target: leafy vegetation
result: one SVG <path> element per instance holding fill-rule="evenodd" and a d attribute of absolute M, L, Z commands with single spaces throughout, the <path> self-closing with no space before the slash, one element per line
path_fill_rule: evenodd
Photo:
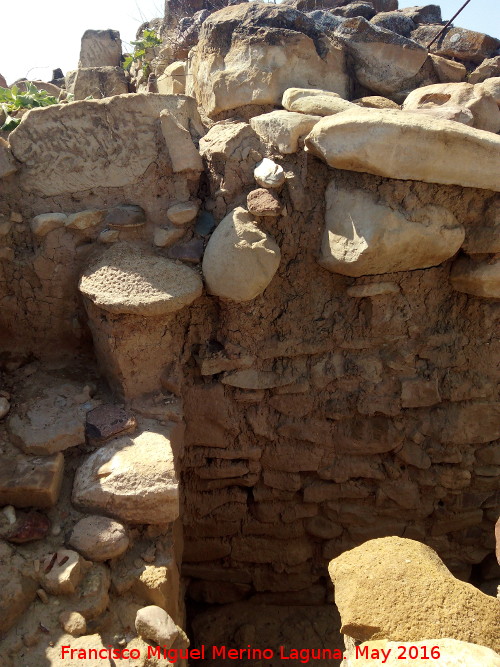
<path fill-rule="evenodd" d="M 46 91 L 39 90 L 30 82 L 26 82 L 27 91 L 22 91 L 15 85 L 10 88 L 4 88 L 0 87 L 0 108 L 5 114 L 4 124 L 0 126 L 0 130 L 5 131 L 13 130 L 19 124 L 21 119 L 10 115 L 22 109 L 30 109 L 38 107 L 46 107 L 54 104 L 58 104 L 58 100 L 54 97 L 49 95 Z"/>
<path fill-rule="evenodd" d="M 132 41 L 131 44 L 135 46 L 133 54 L 126 57 L 123 63 L 124 70 L 129 70 L 133 62 L 143 61 L 146 55 L 147 49 L 162 45 L 162 40 L 159 38 L 154 30 L 144 30 L 141 39 L 136 41 Z M 149 63 L 143 62 L 143 72 L 146 77 L 149 73 Z"/>

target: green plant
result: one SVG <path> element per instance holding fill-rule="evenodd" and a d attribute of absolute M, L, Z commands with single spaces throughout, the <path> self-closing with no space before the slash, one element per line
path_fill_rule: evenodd
<path fill-rule="evenodd" d="M 58 104 L 58 100 L 54 97 L 50 96 L 46 91 L 37 89 L 31 82 L 26 82 L 26 91 L 20 91 L 18 87 L 14 85 L 10 88 L 4 88 L 0 87 L 0 109 L 5 113 L 5 119 L 3 124 L 0 128 L 3 131 L 9 131 L 14 129 L 19 124 L 21 119 L 12 116 L 11 114 L 22 109 L 30 109 L 38 107 L 46 107 L 54 104 Z"/>
<path fill-rule="evenodd" d="M 154 30 L 144 30 L 141 39 L 136 41 L 132 41 L 131 44 L 135 46 L 133 54 L 127 56 L 123 63 L 124 70 L 129 70 L 133 62 L 134 63 L 143 60 L 146 54 L 147 49 L 161 45 L 162 41 L 157 35 Z M 143 63 L 143 72 L 146 77 L 149 73 L 149 63 Z"/>

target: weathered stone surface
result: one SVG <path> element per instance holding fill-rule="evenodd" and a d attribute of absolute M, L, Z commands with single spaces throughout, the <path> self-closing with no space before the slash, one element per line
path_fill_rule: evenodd
<path fill-rule="evenodd" d="M 379 667 L 382 663 L 388 667 L 396 667 L 400 665 L 402 659 L 408 667 L 421 666 L 424 659 L 427 666 L 432 667 L 500 667 L 500 655 L 488 648 L 472 643 L 446 638 L 441 638 L 415 642 L 405 642 L 400 640 L 396 642 L 376 641 L 363 643 L 359 647 L 348 654 L 349 665 L 368 667 Z M 413 659 L 409 655 L 418 656 Z"/>
<path fill-rule="evenodd" d="M 362 17 L 369 20 L 374 16 L 376 12 L 371 1 L 369 2 L 365 2 L 361 0 L 357 0 L 340 7 L 335 8 L 329 11 L 334 15 L 345 17 L 345 18 Z"/>
<path fill-rule="evenodd" d="M 472 84 L 476 84 L 484 81 L 491 77 L 500 77 L 500 54 L 491 58 L 485 60 L 471 73 L 468 80 Z"/>
<path fill-rule="evenodd" d="M 106 210 L 85 210 L 87 211 L 82 211 L 69 215 L 64 222 L 65 227 L 70 229 L 85 230 L 100 225 L 103 221 L 106 214 Z M 35 222 L 36 218 L 32 221 Z M 52 214 L 53 216 L 57 214 Z"/>
<path fill-rule="evenodd" d="M 343 633 L 360 641 L 383 639 L 394 641 L 418 641 L 430 637 L 438 639 L 451 638 L 483 645 L 497 651 L 500 646 L 500 617 L 498 600 L 482 593 L 471 585 L 455 579 L 434 551 L 428 547 L 416 541 L 395 537 L 387 537 L 367 542 L 361 546 L 344 553 L 329 564 L 329 573 L 335 586 L 335 600 L 341 615 Z M 401 581 L 405 581 L 405 594 L 401 595 Z"/>
<path fill-rule="evenodd" d="M 30 191 L 49 196 L 77 192 L 98 187 L 118 187 L 130 185 L 138 180 L 157 157 L 160 147 L 158 132 L 158 120 L 161 110 L 169 108 L 184 127 L 188 127 L 189 117 L 198 128 L 200 122 L 194 100 L 185 97 L 153 94 L 132 94 L 97 100 L 81 101 L 70 104 L 34 109 L 24 116 L 21 123 L 9 136 L 13 154 L 23 165 L 23 173 Z"/>
<path fill-rule="evenodd" d="M 467 73 L 465 66 L 461 63 L 441 57 L 432 53 L 430 56 L 435 70 L 441 83 L 458 82 L 464 81 L 466 77 Z M 469 83 L 476 83 L 471 81 L 469 77 Z"/>
<path fill-rule="evenodd" d="M 67 215 L 63 213 L 46 213 L 34 217 L 30 224 L 31 229 L 34 235 L 38 237 L 43 237 L 53 230 L 64 226 L 67 220 Z"/>
<path fill-rule="evenodd" d="M 410 113 L 424 115 L 450 121 L 458 122 L 471 127 L 474 125 L 474 117 L 471 111 L 464 107 L 448 105 L 441 106 L 431 106 L 428 108 L 423 108 L 408 110 L 412 112 Z"/>
<path fill-rule="evenodd" d="M 399 12 L 380 12 L 371 19 L 371 23 L 377 27 L 392 31 L 403 37 L 410 38 L 412 31 L 416 29 L 416 25 L 412 18 Z"/>
<path fill-rule="evenodd" d="M 11 151 L 9 145 L 6 140 L 0 137 L 0 179 L 9 176 L 17 171 L 18 167 Z"/>
<path fill-rule="evenodd" d="M 16 457 L 8 456 L 3 462 L 0 472 L 0 505 L 12 505 L 16 507 L 32 507 L 47 508 L 55 505 L 59 496 L 64 468 L 64 454 L 58 453 L 50 456 L 34 457 L 20 455 Z"/>
<path fill-rule="evenodd" d="M 117 95 L 125 94 L 129 92 L 128 83 L 126 78 L 124 69 L 119 66 L 114 67 L 94 67 L 80 68 L 67 73 L 65 78 L 68 93 L 74 95 L 74 100 L 84 100 L 89 97 L 96 99 L 101 99 Z"/>
<path fill-rule="evenodd" d="M 441 402 L 437 379 L 427 380 L 415 378 L 402 380 L 401 403 L 402 407 L 409 408 L 425 407 L 434 405 Z"/>
<path fill-rule="evenodd" d="M 372 298 L 378 296 L 390 294 L 398 294 L 400 290 L 399 286 L 395 283 L 386 281 L 388 282 L 384 282 L 372 283 L 360 285 L 354 285 L 347 288 L 346 292 L 349 296 L 357 298 L 365 298 L 367 297 Z"/>
<path fill-rule="evenodd" d="M 171 428 L 162 433 L 145 430 L 135 437 L 124 436 L 110 442 L 94 452 L 77 470 L 73 488 L 73 503 L 91 511 L 99 511 L 123 521 L 134 523 L 155 524 L 173 522 L 179 515 L 179 493 L 171 442 L 173 435 Z"/>
<path fill-rule="evenodd" d="M 73 637 L 77 637 L 86 634 L 87 628 L 86 620 L 80 613 L 72 611 L 62 611 L 59 617 L 59 619 L 62 629 Z"/>
<path fill-rule="evenodd" d="M 163 73 L 157 80 L 157 87 L 160 94 L 185 94 L 186 85 L 187 63 L 184 61 L 176 61 L 168 66 Z"/>
<path fill-rule="evenodd" d="M 314 116 L 326 116 L 338 113 L 352 107 L 352 103 L 348 102 L 335 93 L 328 91 L 316 89 L 296 88 L 289 88 L 283 93 L 282 104 L 284 108 L 291 112 L 298 112 L 302 114 L 310 114 Z"/>
<path fill-rule="evenodd" d="M 86 416 L 85 429 L 85 436 L 93 443 L 102 443 L 120 434 L 133 432 L 137 426 L 137 421 L 134 415 L 121 406 L 110 404 L 103 404 L 88 412 Z"/>
<path fill-rule="evenodd" d="M 172 164 L 173 171 L 176 173 L 186 171 L 199 172 L 203 171 L 203 165 L 200 154 L 193 142 L 189 131 L 169 109 L 164 109 L 160 114 L 161 127 L 163 135 Z"/>
<path fill-rule="evenodd" d="M 499 564 L 500 564 L 500 518 L 496 521 L 495 528 L 496 550 L 496 557 Z"/>
<path fill-rule="evenodd" d="M 154 245 L 158 247 L 170 247 L 185 234 L 185 230 L 179 227 L 167 226 L 156 228 L 154 232 L 153 239 Z"/>
<path fill-rule="evenodd" d="M 183 202 L 170 207 L 167 211 L 167 218 L 175 225 L 182 226 L 192 221 L 198 213 L 199 207 L 197 203 L 193 202 Z"/>
<path fill-rule="evenodd" d="M 274 217 L 280 215 L 283 208 L 278 196 L 271 190 L 264 188 L 260 188 L 250 192 L 247 196 L 247 206 L 249 213 L 255 215 L 263 217 Z"/>
<path fill-rule="evenodd" d="M 279 188 L 285 181 L 285 174 L 283 168 L 272 160 L 268 158 L 263 158 L 256 166 L 254 170 L 254 177 L 258 184 L 265 188 Z"/>
<path fill-rule="evenodd" d="M 481 86 L 474 86 L 468 83 L 450 83 L 446 84 L 436 84 L 423 87 L 413 91 L 407 96 L 403 104 L 403 109 L 407 110 L 441 108 L 445 108 L 449 106 L 463 108 L 471 111 L 474 119 L 473 127 L 495 133 L 500 130 L 500 110 L 494 98 Z"/>
<path fill-rule="evenodd" d="M 500 403 L 490 402 L 468 402 L 459 404 L 451 404 L 434 409 L 431 414 L 430 424 L 422 427 L 422 432 L 431 436 L 444 443 L 457 444 L 477 444 L 490 442 L 500 438 Z"/>
<path fill-rule="evenodd" d="M 239 206 L 221 221 L 209 240 L 203 260 L 203 272 L 209 292 L 219 297 L 239 302 L 252 300 L 264 291 L 271 281 L 279 266 L 281 254 L 278 246 L 272 238 L 258 228 L 247 211 Z"/>
<path fill-rule="evenodd" d="M 410 113 L 404 114 L 389 109 L 368 111 L 360 109 L 359 111 L 348 111 L 323 119 L 316 124 L 306 139 L 307 148 L 326 161 L 328 165 L 337 168 L 370 173 L 391 178 L 417 180 L 433 183 L 454 184 L 500 191 L 500 137 L 453 122 L 437 119 L 429 119 Z M 387 145 L 398 146 L 398 150 L 388 153 Z"/>
<path fill-rule="evenodd" d="M 494 55 L 496 50 L 500 47 L 500 41 L 485 34 L 457 27 L 451 27 L 446 30 L 443 35 L 431 46 L 431 52 L 445 57 L 454 58 L 461 61 L 470 62 L 481 63 L 484 59 Z M 442 30 L 442 26 L 438 25 L 421 25 L 412 34 L 412 39 L 423 45 L 428 45 L 437 34 Z"/>
<path fill-rule="evenodd" d="M 141 249 L 126 243 L 116 243 L 108 250 L 83 273 L 79 285 L 80 291 L 98 307 L 113 313 L 124 313 L 151 316 L 163 315 L 177 311 L 192 303 L 202 293 L 202 284 L 199 276 L 186 266 L 176 264 L 170 260 L 141 251 Z"/>
<path fill-rule="evenodd" d="M 86 412 L 97 405 L 89 396 L 88 389 L 73 382 L 67 381 L 38 388 L 38 396 L 28 399 L 15 410 L 11 412 L 7 422 L 7 426 L 13 442 L 28 454 L 50 455 L 84 443 L 84 424 Z"/>
<path fill-rule="evenodd" d="M 471 257 L 461 257 L 453 265 L 450 275 L 450 282 L 455 290 L 480 297 L 497 299 L 500 298 L 500 258 L 486 260 L 482 260 Z"/>
<path fill-rule="evenodd" d="M 16 519 L 14 524 L 7 534 L 1 535 L 9 542 L 15 544 L 23 544 L 34 541 L 40 540 L 46 538 L 51 527 L 51 523 L 47 516 L 40 512 L 31 511 L 27 512 L 15 512 Z"/>
<path fill-rule="evenodd" d="M 40 565 L 39 580 L 42 587 L 49 593 L 56 595 L 69 595 L 75 593 L 84 575 L 86 567 L 86 563 L 79 554 L 74 551 L 66 549 L 59 549 L 58 551 L 47 555 Z"/>
<path fill-rule="evenodd" d="M 139 205 L 124 205 L 120 206 L 115 206 L 107 211 L 104 221 L 107 226 L 113 229 L 135 228 L 143 226 L 146 222 L 146 216 L 144 210 Z"/>
<path fill-rule="evenodd" d="M 412 212 L 412 219 L 380 202 L 376 201 L 371 193 L 361 190 L 350 190 L 339 188 L 335 182 L 331 182 L 326 191 L 326 222 L 319 263 L 330 271 L 356 277 L 366 275 L 412 270 L 436 265 L 454 255 L 460 247 L 465 237 L 465 231 L 450 211 L 441 207 L 428 205 Z"/>
<path fill-rule="evenodd" d="M 69 545 L 84 556 L 87 559 L 96 562 L 104 561 L 121 556 L 127 550 L 129 543 L 129 539 L 126 528 L 120 523 L 107 517 L 99 516 L 86 516 L 75 524 L 69 540 Z"/>
<path fill-rule="evenodd" d="M 356 77 L 360 84 L 373 91 L 384 95 L 393 93 L 405 88 L 405 82 L 417 74 L 427 58 L 427 50 L 412 40 L 408 39 L 388 30 L 375 26 L 363 18 L 353 18 L 345 21 L 336 29 L 335 34 L 344 44 L 347 51 L 352 57 Z"/>
<path fill-rule="evenodd" d="M 400 107 L 398 104 L 387 98 L 380 96 L 366 96 L 355 100 L 352 102 L 362 107 L 381 109 L 399 109 Z"/>
<path fill-rule="evenodd" d="M 307 114 L 280 110 L 277 110 L 272 112 L 253 117 L 250 121 L 251 126 L 263 142 L 278 149 L 283 154 L 289 154 L 296 153 L 299 149 L 299 143 L 310 131 L 314 125 L 319 120 L 319 116 L 305 115 Z"/>
<path fill-rule="evenodd" d="M 489 78 L 482 83 L 475 87 L 478 90 L 490 95 L 495 101 L 500 108 L 500 76 Z"/>
<path fill-rule="evenodd" d="M 344 54 L 340 46 L 318 30 L 313 21 L 294 9 L 279 5 L 267 5 L 255 2 L 228 7 L 216 12 L 206 19 L 201 30 L 199 43 L 189 56 L 187 94 L 195 96 L 198 102 L 211 117 L 223 111 L 251 104 L 280 104 L 283 91 L 292 86 L 309 86 L 334 91 L 346 98 L 348 90 L 348 80 L 345 69 Z M 263 70 L 267 76 L 262 77 Z"/>
<path fill-rule="evenodd" d="M 152 605 L 138 610 L 135 621 L 135 627 L 139 636 L 165 648 L 169 649 L 179 635 L 180 630 L 167 612 L 159 606 Z"/>
<path fill-rule="evenodd" d="M 278 540 L 273 540 L 266 536 L 256 536 L 246 535 L 233 538 L 232 543 L 232 556 L 235 560 L 240 561 L 254 563 L 278 563 L 288 565 L 296 565 L 304 562 L 313 556 L 312 544 L 305 539 L 296 538 L 287 540 L 285 549 L 282 541 Z"/>
<path fill-rule="evenodd" d="M 78 68 L 100 67 L 104 66 L 117 67 L 121 64 L 122 49 L 120 35 L 119 31 L 111 30 L 87 30 L 82 37 L 79 63 Z"/>

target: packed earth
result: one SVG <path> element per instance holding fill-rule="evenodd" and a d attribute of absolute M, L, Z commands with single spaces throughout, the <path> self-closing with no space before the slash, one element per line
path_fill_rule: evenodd
<path fill-rule="evenodd" d="M 0 667 L 299 666 L 359 666 L 500 667 L 500 144 L 500 39 L 443 22 L 438 5 L 398 8 L 398 0 L 284 0 L 279 4 L 230 0 L 166 0 L 164 16 L 140 26 L 134 53 L 124 54 L 117 30 L 86 30 L 75 71 L 55 71 L 51 81 L 1 81 L 0 142 Z"/>

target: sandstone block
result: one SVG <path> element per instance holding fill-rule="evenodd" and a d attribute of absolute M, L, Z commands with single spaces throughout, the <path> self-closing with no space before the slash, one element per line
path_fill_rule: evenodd
<path fill-rule="evenodd" d="M 67 73 L 65 78 L 68 93 L 74 95 L 74 100 L 84 100 L 89 97 L 96 99 L 102 99 L 117 95 L 125 94 L 129 92 L 128 84 L 124 69 L 119 66 L 113 67 L 98 66 L 94 67 L 80 68 Z"/>
<path fill-rule="evenodd" d="M 239 302 L 252 300 L 264 291 L 271 281 L 278 268 L 280 260 L 280 250 L 274 240 L 264 232 L 259 229 L 248 212 L 239 206 L 221 221 L 209 240 L 203 260 L 203 272 L 209 292 L 219 297 Z"/>
<path fill-rule="evenodd" d="M 176 61 L 167 67 L 162 75 L 157 78 L 157 86 L 159 94 L 184 94 L 186 89 L 187 62 L 183 61 Z"/>
<path fill-rule="evenodd" d="M 450 121 L 458 122 L 471 127 L 474 125 L 474 117 L 471 111 L 467 108 L 453 105 L 445 105 L 441 106 L 431 106 L 428 108 L 422 108 L 410 110 L 412 114 L 422 114 L 428 116 Z"/>
<path fill-rule="evenodd" d="M 306 147 L 332 167 L 370 173 L 387 177 L 435 183 L 452 184 L 500 191 L 500 137 L 450 121 L 424 118 L 410 113 L 402 114 L 395 110 L 348 111 L 323 119 L 316 124 L 306 139 Z M 387 152 L 387 145 L 398 146 L 398 150 Z"/>
<path fill-rule="evenodd" d="M 84 556 L 88 560 L 96 562 L 104 561 L 121 556 L 127 550 L 129 543 L 129 539 L 126 528 L 120 523 L 107 517 L 99 516 L 86 516 L 75 524 L 69 540 L 69 545 Z"/>
<path fill-rule="evenodd" d="M 0 505 L 12 505 L 16 507 L 31 507 L 46 508 L 54 506 L 57 502 L 61 486 L 64 468 L 64 458 L 62 452 L 49 456 L 34 457 L 20 455 L 16 457 L 8 456 L 4 462 L 0 471 Z"/>
<path fill-rule="evenodd" d="M 122 49 L 120 35 L 119 31 L 111 30 L 87 30 L 82 37 L 79 63 L 78 68 L 99 67 L 105 66 L 118 67 L 121 63 Z"/>
<path fill-rule="evenodd" d="M 470 584 L 457 580 L 432 549 L 416 541 L 395 537 L 388 537 L 370 541 L 343 554 L 329 563 L 329 573 L 335 586 L 335 600 L 342 618 L 342 632 L 360 641 L 383 639 L 394 641 L 418 641 L 430 637 L 438 639 L 452 638 L 462 641 L 484 645 L 498 652 L 500 645 L 500 623 L 499 604 L 497 600 L 482 593 Z M 405 594 L 401 596 L 401 582 L 405 582 Z"/>
<path fill-rule="evenodd" d="M 355 75 L 360 84 L 373 91 L 382 95 L 391 94 L 404 89 L 407 81 L 416 75 L 423 65 L 427 57 L 427 49 L 412 40 L 385 29 L 377 27 L 362 17 L 347 19 L 335 31 L 335 36 L 341 40 L 353 60 Z"/>
<path fill-rule="evenodd" d="M 407 96 L 403 104 L 403 110 L 443 108 L 451 106 L 470 110 L 474 120 L 473 127 L 495 133 L 500 130 L 500 110 L 494 98 L 484 88 L 484 84 L 476 86 L 468 83 L 450 83 L 446 84 L 435 84 L 416 89 Z"/>
<path fill-rule="evenodd" d="M 381 109 L 399 109 L 400 107 L 398 104 L 387 98 L 380 96 L 367 96 L 354 100 L 353 103 L 359 106 L 363 107 Z"/>
<path fill-rule="evenodd" d="M 163 433 L 145 430 L 136 436 L 123 436 L 112 441 L 95 451 L 78 469 L 75 477 L 73 489 L 73 503 L 91 511 L 99 511 L 123 521 L 134 523 L 156 524 L 173 522 L 179 515 L 179 493 L 171 441 L 172 435 L 171 430 L 167 430 Z"/>
<path fill-rule="evenodd" d="M 67 215 L 63 213 L 46 213 L 34 217 L 30 224 L 31 229 L 34 235 L 38 237 L 43 237 L 50 232 L 65 225 L 67 219 Z"/>
<path fill-rule="evenodd" d="M 184 127 L 174 114 L 165 108 L 160 114 L 161 127 L 163 135 L 172 164 L 173 171 L 176 173 L 186 171 L 199 172 L 203 171 L 203 164 L 199 153 L 192 140 L 189 130 Z"/>
<path fill-rule="evenodd" d="M 431 47 L 431 52 L 444 57 L 454 58 L 460 61 L 468 62 L 481 63 L 484 59 L 494 55 L 500 44 L 499 40 L 482 33 L 457 27 L 450 27 L 445 32 Z M 429 44 L 436 35 L 442 30 L 442 26 L 438 25 L 420 25 L 412 34 L 412 39 L 423 45 Z"/>
<path fill-rule="evenodd" d="M 202 283 L 197 274 L 186 266 L 177 264 L 167 259 L 143 251 L 139 248 L 126 243 L 116 243 L 84 271 L 79 283 L 79 288 L 83 295 L 99 308 L 112 313 L 122 313 L 149 316 L 163 315 L 174 312 L 190 304 L 202 293 Z"/>
<path fill-rule="evenodd" d="M 294 9 L 279 5 L 268 5 L 252 2 L 221 9 L 208 17 L 203 24 L 197 47 L 191 52 L 188 73 L 187 93 L 194 96 L 210 117 L 223 111 L 247 105 L 280 104 L 283 92 L 292 86 L 309 86 L 334 91 L 346 98 L 349 86 L 343 50 L 338 43 L 318 30 L 313 21 Z"/>
<path fill-rule="evenodd" d="M 485 60 L 471 73 L 468 80 L 472 84 L 476 84 L 484 81 L 491 77 L 500 77 L 500 54 L 491 58 Z"/>
<path fill-rule="evenodd" d="M 137 612 L 135 622 L 135 627 L 139 636 L 165 648 L 169 649 L 179 635 L 180 630 L 167 612 L 159 606 L 153 605 L 141 608 Z"/>
<path fill-rule="evenodd" d="M 500 76 L 496 76 L 487 79 L 482 83 L 475 87 L 475 89 L 481 91 L 486 94 L 491 96 L 495 101 L 500 108 Z"/>
<path fill-rule="evenodd" d="M 303 88 L 289 88 L 284 92 L 282 100 L 282 106 L 290 112 L 298 112 L 302 114 L 308 114 L 316 116 L 325 116 L 335 114 L 350 108 L 352 104 L 335 93 L 329 91 L 323 90 Z"/>
<path fill-rule="evenodd" d="M 103 221 L 106 214 L 106 210 L 86 210 L 88 211 L 83 211 L 69 215 L 64 222 L 65 227 L 70 229 L 85 230 L 100 225 Z M 35 218 L 33 222 L 37 219 Z"/>
<path fill-rule="evenodd" d="M 83 560 L 79 554 L 74 551 L 66 549 L 61 549 L 56 552 L 49 554 L 42 562 L 40 566 L 39 579 L 41 586 L 49 593 L 56 595 L 69 595 L 75 593 L 84 575 L 87 563 Z"/>
<path fill-rule="evenodd" d="M 251 126 L 264 143 L 277 148 L 283 154 L 289 154 L 296 153 L 299 149 L 299 143 L 310 131 L 314 125 L 319 120 L 319 116 L 306 115 L 305 113 L 298 113 L 287 111 L 279 110 L 253 117 L 250 121 Z"/>
<path fill-rule="evenodd" d="M 500 298 L 500 259 L 482 260 L 476 259 L 472 257 L 460 257 L 453 265 L 450 275 L 450 282 L 455 290 L 476 296 L 496 299 Z"/>
<path fill-rule="evenodd" d="M 182 226 L 192 221 L 198 213 L 199 207 L 197 203 L 193 202 L 183 202 L 170 207 L 167 211 L 167 218 L 175 225 Z"/>
<path fill-rule="evenodd" d="M 441 83 L 462 82 L 466 78 L 467 70 L 463 64 L 431 53 L 430 57 L 435 70 Z M 469 83 L 477 83 L 473 81 L 469 77 Z"/>
<path fill-rule="evenodd" d="M 411 270 L 437 265 L 455 254 L 463 243 L 465 232 L 450 211 L 442 207 L 431 205 L 412 211 L 413 220 L 381 202 L 376 202 L 371 193 L 361 190 L 350 191 L 339 187 L 333 181 L 326 190 L 326 222 L 319 262 L 323 267 L 333 272 L 351 276 L 388 273 L 396 271 Z"/>

